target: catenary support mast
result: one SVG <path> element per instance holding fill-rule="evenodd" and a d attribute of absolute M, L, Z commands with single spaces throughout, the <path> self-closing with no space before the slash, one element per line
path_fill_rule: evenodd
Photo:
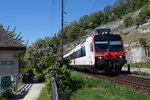
<path fill-rule="evenodd" d="M 62 26 L 61 29 L 62 27 L 61 39 L 61 54 L 63 59 L 63 0 L 62 1 L 62 23 L 61 21 Z"/>

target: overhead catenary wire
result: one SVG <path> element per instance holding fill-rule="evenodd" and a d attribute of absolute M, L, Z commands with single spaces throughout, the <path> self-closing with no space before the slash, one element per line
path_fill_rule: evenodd
<path fill-rule="evenodd" d="M 114 0 L 108 0 L 108 3 L 107 0 L 106 0 L 102 3 L 99 6 L 102 5 L 102 6 L 104 5 L 107 4 L 107 5 L 110 5 Z M 96 10 L 98 10 L 99 8 L 98 6 Z M 115 0 L 116 1 L 116 0 Z"/>
<path fill-rule="evenodd" d="M 98 4 L 100 3 L 98 2 L 102 0 L 94 0 L 96 1 L 94 3 L 90 3 L 92 4 L 90 8 L 90 12 L 96 8 L 97 8 L 97 4 Z M 90 0 L 90 2 L 91 2 L 91 1 Z"/>
<path fill-rule="evenodd" d="M 62 11 L 61 15 L 62 13 L 61 20 L 62 18 L 61 23 L 62 24 L 61 27 L 62 31 L 61 32 L 61 55 L 63 59 L 63 30 L 64 18 L 63 20 L 64 16 L 63 17 L 64 13 L 64 0 L 62 0 Z"/>
<path fill-rule="evenodd" d="M 100 7 L 102 7 L 102 9 L 107 2 L 108 1 L 109 3 L 109 0 L 103 0 L 105 1 L 102 0 L 104 2 L 100 2 L 100 5 L 99 2 L 96 8 L 96 11 L 99 11 L 100 9 Z M 101 0 L 100 0 L 100 1 L 101 1 Z"/>
<path fill-rule="evenodd" d="M 68 0 L 65 0 L 64 3 L 64 10 L 67 11 L 68 5 Z"/>
<path fill-rule="evenodd" d="M 53 33 L 54 20 L 53 20 L 55 16 L 54 12 L 55 8 L 55 0 L 52 0 L 51 3 L 52 8 L 51 11 L 52 9 L 51 14 L 51 29 Z"/>

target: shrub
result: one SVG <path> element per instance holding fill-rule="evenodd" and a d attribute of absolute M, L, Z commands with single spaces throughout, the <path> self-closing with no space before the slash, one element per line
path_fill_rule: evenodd
<path fill-rule="evenodd" d="M 139 42 L 142 46 L 146 46 L 147 42 L 146 43 L 147 39 L 143 38 L 141 38 L 140 37 Z"/>
<path fill-rule="evenodd" d="M 124 25 L 127 27 L 132 26 L 134 21 L 132 17 L 128 17 L 124 19 Z"/>
<path fill-rule="evenodd" d="M 36 74 L 36 78 L 39 80 L 43 80 L 45 77 L 46 82 L 46 86 L 48 91 L 49 96 L 51 97 L 52 93 L 50 81 L 51 81 L 49 77 L 50 76 L 50 71 L 53 70 L 54 70 L 54 73 L 51 73 L 51 77 L 52 76 L 60 81 L 58 82 L 59 88 L 59 90 L 60 96 L 62 92 L 66 92 L 70 91 L 70 86 L 69 88 L 70 82 L 70 70 L 66 68 L 68 67 L 65 65 L 68 65 L 68 60 L 64 59 L 62 61 L 61 53 L 59 49 L 54 45 L 53 46 L 50 40 L 40 40 L 36 42 L 32 45 L 33 46 L 28 47 L 28 49 L 24 58 L 28 66 L 29 67 L 34 70 L 35 74 Z"/>
<path fill-rule="evenodd" d="M 147 6 L 146 6 L 142 9 L 141 10 L 136 20 L 136 23 L 138 29 L 138 26 L 143 24 L 147 22 L 147 21 L 150 17 L 150 8 L 148 4 Z"/>
<path fill-rule="evenodd" d="M 1 100 L 7 100 L 12 97 L 13 97 L 13 95 L 12 90 L 8 89 L 10 90 L 7 90 L 1 94 L 0 99 Z"/>
<path fill-rule="evenodd" d="M 54 72 L 50 74 L 54 77 L 55 77 L 56 81 L 57 84 L 58 82 L 58 89 L 60 97 L 61 97 L 63 92 L 71 92 L 71 80 L 70 69 L 69 71 L 65 65 L 59 69 L 58 68 L 54 70 Z M 52 92 L 51 81 L 49 76 L 47 73 L 46 77 L 47 81 L 46 79 L 46 85 L 49 96 L 52 97 Z"/>
<path fill-rule="evenodd" d="M 50 69 L 58 67 L 61 67 L 60 63 L 62 60 L 60 50 L 57 50 L 56 46 L 50 44 L 51 42 L 49 41 L 41 40 L 36 42 L 32 45 L 33 46 L 28 47 L 28 49 L 24 58 L 25 60 L 26 58 L 26 62 L 28 66 L 29 67 L 33 69 L 37 77 L 39 77 L 37 76 L 41 77 L 41 75 L 45 75 Z"/>

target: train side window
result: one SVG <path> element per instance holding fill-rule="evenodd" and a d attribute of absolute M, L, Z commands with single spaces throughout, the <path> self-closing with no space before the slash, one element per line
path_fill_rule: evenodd
<path fill-rule="evenodd" d="M 94 44 L 90 43 L 90 51 L 93 52 L 93 45 Z"/>
<path fill-rule="evenodd" d="M 78 58 L 82 56 L 81 53 L 81 49 L 80 49 L 76 51 L 75 54 L 75 58 Z"/>
<path fill-rule="evenodd" d="M 78 52 L 78 58 L 81 57 L 81 49 L 80 49 L 76 52 Z"/>
<path fill-rule="evenodd" d="M 81 48 L 81 53 L 82 57 L 85 56 L 86 56 L 85 50 L 85 46 Z"/>
<path fill-rule="evenodd" d="M 79 49 L 79 57 L 83 56 L 81 54 L 81 49 Z"/>

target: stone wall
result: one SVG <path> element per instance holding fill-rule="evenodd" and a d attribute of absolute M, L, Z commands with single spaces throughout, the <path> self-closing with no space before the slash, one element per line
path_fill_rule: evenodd
<path fill-rule="evenodd" d="M 126 56 L 127 62 L 131 64 L 131 63 L 144 62 L 148 60 L 148 56 L 150 55 L 149 52 L 150 51 L 148 47 L 144 47 L 138 44 L 140 43 L 137 42 L 132 43 L 127 45 L 125 45 L 126 52 Z"/>
<path fill-rule="evenodd" d="M 14 51 L 0 51 L 0 76 L 8 75 L 12 75 L 20 73 L 19 72 L 19 56 L 17 55 L 18 53 Z"/>

